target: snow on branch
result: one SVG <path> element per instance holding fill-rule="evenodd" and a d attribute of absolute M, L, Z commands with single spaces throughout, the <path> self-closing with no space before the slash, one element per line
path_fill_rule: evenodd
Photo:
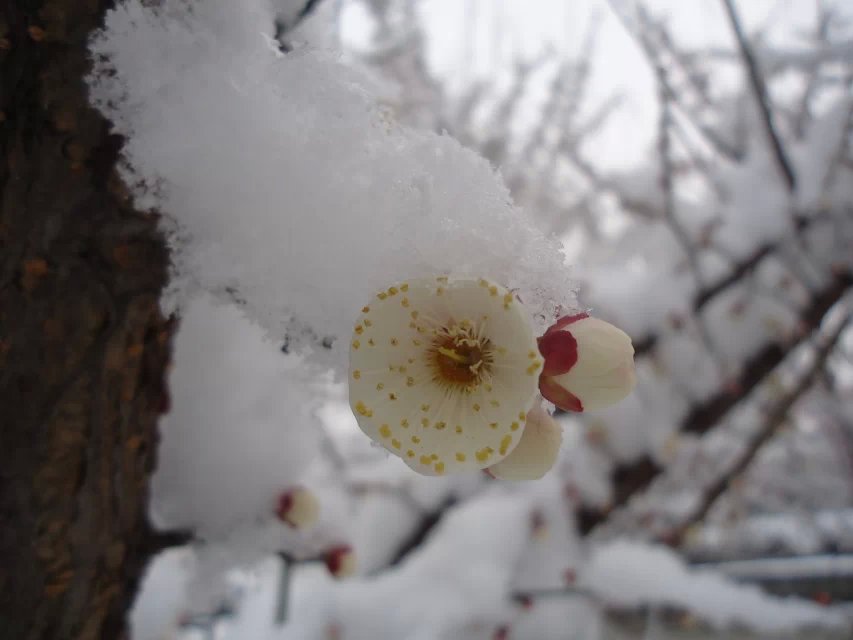
<path fill-rule="evenodd" d="M 788 342 L 771 341 L 760 346 L 745 361 L 739 376 L 728 385 L 688 410 L 680 420 L 679 432 L 701 434 L 708 432 L 723 422 L 734 407 L 745 400 L 786 358 L 792 349 L 809 337 L 822 323 L 828 312 L 838 303 L 853 284 L 853 278 L 849 272 L 842 272 L 822 291 L 815 295 L 810 305 L 803 310 L 799 317 L 798 325 L 799 331 Z M 626 504 L 633 496 L 647 488 L 655 478 L 665 470 L 662 466 L 647 456 L 635 460 L 618 464 L 612 470 L 613 498 L 605 508 L 583 507 L 579 519 L 579 525 L 582 532 L 586 534 L 607 519 L 613 509 Z"/>
<path fill-rule="evenodd" d="M 817 345 L 808 369 L 792 387 L 786 391 L 767 409 L 765 418 L 740 455 L 717 480 L 705 489 L 694 509 L 682 522 L 677 529 L 667 536 L 667 543 L 675 545 L 679 544 L 690 527 L 702 521 L 720 496 L 725 492 L 736 478 L 744 473 L 764 445 L 772 438 L 788 417 L 790 411 L 794 405 L 814 384 L 837 345 L 840 338 L 849 325 L 850 317 L 849 313 L 840 320 L 835 320 L 835 325 L 832 330 L 816 337 Z"/>
<path fill-rule="evenodd" d="M 542 235 L 526 215 L 512 205 L 508 191 L 488 163 L 449 137 L 402 127 L 379 107 L 368 79 L 347 68 L 331 54 L 305 49 L 282 55 L 273 42 L 274 14 L 263 0 L 237 3 L 223 0 L 202 3 L 166 2 L 154 8 L 139 0 L 127 0 L 107 15 L 105 28 L 90 44 L 96 66 L 90 80 L 92 100 L 113 122 L 116 132 L 125 136 L 126 177 L 140 208 L 157 208 L 173 222 L 176 284 L 171 306 L 182 304 L 189 292 L 200 288 L 221 296 L 235 290 L 249 316 L 279 340 L 287 334 L 294 349 L 324 341 L 334 348 L 312 350 L 310 358 L 341 366 L 344 349 L 339 346 L 364 302 L 389 281 L 447 273 L 491 277 L 520 295 L 543 327 L 562 309 L 574 309 L 574 294 L 559 243 Z"/>
<path fill-rule="evenodd" d="M 764 80 L 758 67 L 758 62 L 747 39 L 744 34 L 733 0 L 722 0 L 747 70 L 752 88 L 760 111 L 763 124 L 781 172 L 789 191 L 793 193 L 796 189 L 796 178 L 790 161 L 774 124 L 770 106 L 770 101 Z"/>

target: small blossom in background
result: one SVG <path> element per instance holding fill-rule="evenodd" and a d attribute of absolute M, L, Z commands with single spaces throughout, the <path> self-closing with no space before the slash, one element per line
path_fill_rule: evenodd
<path fill-rule="evenodd" d="M 442 276 L 399 283 L 378 293 L 361 311 L 351 341 L 349 383 L 350 405 L 363 432 L 418 472 L 427 475 L 483 469 L 506 458 L 520 443 L 529 412 L 537 395 L 539 377 L 543 364 L 528 312 L 508 289 L 485 279 L 461 279 Z"/>
<path fill-rule="evenodd" d="M 583 313 L 562 318 L 549 328 L 538 341 L 539 349 L 546 361 L 540 378 L 540 391 L 544 397 L 563 410 L 578 412 L 603 408 L 621 400 L 631 392 L 636 382 L 633 361 L 634 350 L 629 336 L 613 325 Z"/>
<path fill-rule="evenodd" d="M 276 515 L 282 522 L 295 529 L 302 529 L 310 527 L 317 521 L 319 513 L 319 503 L 315 495 L 310 491 L 302 487 L 294 487 L 284 492 L 279 496 L 276 508 Z"/>
<path fill-rule="evenodd" d="M 340 545 L 329 549 L 325 553 L 323 559 L 329 573 L 334 577 L 338 579 L 342 579 L 350 576 L 355 573 L 357 566 L 356 556 L 352 548 L 347 545 Z"/>

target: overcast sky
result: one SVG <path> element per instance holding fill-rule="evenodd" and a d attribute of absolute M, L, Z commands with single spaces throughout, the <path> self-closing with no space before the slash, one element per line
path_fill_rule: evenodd
<path fill-rule="evenodd" d="M 650 69 L 635 43 L 614 14 L 607 0 L 423 0 L 420 5 L 424 24 L 430 40 L 429 63 L 438 75 L 447 79 L 450 87 L 464 86 L 477 77 L 498 77 L 514 60 L 533 57 L 547 47 L 571 57 L 578 53 L 593 14 L 601 18 L 594 60 L 593 74 L 585 106 L 588 111 L 612 95 L 619 94 L 625 98 L 622 108 L 596 140 L 595 160 L 609 167 L 628 168 L 643 158 L 652 136 L 657 115 L 654 84 Z M 720 0 L 647 0 L 643 3 L 657 15 L 668 14 L 673 33 L 679 42 L 704 47 L 732 45 L 731 34 Z M 797 43 L 797 31 L 814 23 L 817 0 L 739 0 L 737 6 L 748 31 L 770 23 L 773 44 L 791 46 Z M 362 32 L 365 24 L 357 5 L 349 5 L 345 28 L 350 34 Z M 630 5 L 632 0 L 614 0 L 614 3 Z"/>

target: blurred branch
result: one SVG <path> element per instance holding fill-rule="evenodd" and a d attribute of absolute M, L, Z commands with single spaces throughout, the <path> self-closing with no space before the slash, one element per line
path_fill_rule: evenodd
<path fill-rule="evenodd" d="M 290 594 L 291 566 L 292 560 L 287 554 L 280 552 L 277 555 L 281 562 L 279 581 L 279 588 L 276 598 L 275 623 L 279 625 L 284 624 L 287 619 L 288 605 Z"/>
<path fill-rule="evenodd" d="M 767 135 L 771 144 L 776 160 L 789 192 L 793 193 L 796 189 L 796 178 L 790 161 L 774 125 L 769 103 L 769 98 L 764 80 L 759 71 L 757 62 L 754 53 L 743 32 L 740 21 L 735 8 L 733 0 L 722 0 L 739 47 L 742 58 L 747 68 L 749 78 Z"/>
<path fill-rule="evenodd" d="M 634 8 L 634 16 L 629 16 L 622 3 L 615 0 L 608 0 L 611 10 L 643 52 L 651 65 L 655 67 L 661 59 L 661 55 L 665 50 L 683 68 L 690 84 L 696 91 L 704 107 L 709 108 L 717 107 L 710 100 L 709 94 L 701 87 L 694 69 L 689 69 L 683 55 L 676 49 L 673 41 L 664 27 L 650 17 L 643 7 L 636 2 L 631 3 Z M 663 87 L 674 108 L 678 109 L 688 121 L 719 154 L 732 161 L 740 161 L 743 156 L 742 150 L 728 142 L 711 127 L 702 123 L 702 119 L 697 109 L 688 104 L 685 97 L 667 80 Z"/>
<path fill-rule="evenodd" d="M 729 412 L 738 402 L 746 396 L 786 357 L 790 350 L 811 334 L 821 323 L 825 315 L 853 283 L 853 275 L 845 271 L 836 276 L 827 287 L 812 297 L 811 303 L 800 315 L 797 334 L 791 341 L 775 341 L 767 343 L 745 360 L 740 374 L 733 384 L 695 406 L 682 421 L 681 428 L 683 432 L 702 434 L 707 432 Z"/>
<path fill-rule="evenodd" d="M 528 603 L 534 599 L 554 597 L 577 596 L 596 599 L 597 595 L 592 591 L 582 587 L 570 585 L 563 587 L 532 589 L 513 592 L 510 597 L 515 601 L 521 604 Z"/>
<path fill-rule="evenodd" d="M 811 103 L 819 83 L 821 61 L 817 58 L 806 65 L 807 80 L 794 115 L 793 124 L 793 130 L 798 139 L 802 139 L 805 134 L 806 125 L 811 119 Z M 829 28 L 835 12 L 825 6 L 823 2 L 818 2 L 818 11 L 816 35 L 816 46 L 824 47 L 830 44 L 828 40 Z"/>
<path fill-rule="evenodd" d="M 792 349 L 808 337 L 821 323 L 826 314 L 842 297 L 853 284 L 853 275 L 848 271 L 843 271 L 835 276 L 825 288 L 812 297 L 811 303 L 802 312 L 799 319 L 799 332 L 792 339 L 768 342 L 747 358 L 739 376 L 730 384 L 702 402 L 695 405 L 680 422 L 680 432 L 704 434 L 720 423 L 737 404 L 751 393 L 785 358 Z M 606 520 L 612 510 L 625 504 L 635 494 L 645 489 L 664 469 L 647 456 L 631 463 L 618 464 L 612 472 L 613 498 L 607 508 L 581 507 L 578 513 L 579 529 L 584 535 Z"/>
<path fill-rule="evenodd" d="M 751 438 L 743 451 L 725 473 L 720 476 L 716 481 L 706 488 L 694 510 L 677 529 L 667 535 L 667 542 L 672 545 L 679 545 L 688 529 L 702 521 L 720 496 L 722 496 L 734 480 L 743 474 L 762 448 L 773 436 L 785 421 L 791 408 L 802 395 L 812 387 L 841 336 L 849 324 L 850 316 L 848 313 L 829 334 L 819 339 L 820 344 L 813 357 L 813 361 L 806 372 L 794 386 L 775 401 L 766 413 L 766 417 L 756 434 Z"/>
<path fill-rule="evenodd" d="M 281 19 L 277 19 L 275 23 L 275 28 L 274 37 L 280 44 L 281 51 L 286 53 L 291 50 L 291 46 L 283 40 L 287 35 L 291 33 L 302 24 L 307 17 L 316 9 L 322 0 L 307 0 L 290 24 L 286 23 Z"/>
<path fill-rule="evenodd" d="M 152 556 L 171 548 L 185 546 L 197 540 L 192 530 L 172 530 L 160 531 L 146 525 L 146 531 L 143 538 L 143 544 L 147 552 Z"/>
<path fill-rule="evenodd" d="M 776 242 L 770 242 L 760 245 L 748 256 L 733 264 L 729 272 L 694 293 L 691 308 L 693 312 L 697 314 L 709 303 L 720 294 L 724 292 L 754 271 L 765 258 L 781 250 L 784 244 L 784 239 Z M 813 227 L 817 223 L 825 221 L 828 216 L 822 213 L 817 213 L 807 217 L 798 217 L 795 221 L 795 231 L 798 235 Z M 641 356 L 652 350 L 660 338 L 656 333 L 638 337 L 634 341 L 636 355 Z"/>
<path fill-rule="evenodd" d="M 456 504 L 456 498 L 450 497 L 445 500 L 435 509 L 425 514 L 418 526 L 406 539 L 402 541 L 393 556 L 388 566 L 395 566 L 401 563 L 408 557 L 410 553 L 419 548 L 430 534 L 438 525 L 447 511 Z"/>

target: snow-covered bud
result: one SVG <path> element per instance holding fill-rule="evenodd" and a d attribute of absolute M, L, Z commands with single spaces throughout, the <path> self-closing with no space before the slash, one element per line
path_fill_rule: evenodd
<path fill-rule="evenodd" d="M 487 469 L 493 477 L 504 480 L 532 480 L 541 478 L 554 464 L 557 458 L 562 440 L 562 431 L 559 425 L 539 403 L 527 414 L 527 423 L 517 447 L 503 460 Z"/>
<path fill-rule="evenodd" d="M 355 553 L 351 547 L 347 545 L 341 545 L 328 549 L 324 555 L 324 562 L 330 574 L 337 579 L 342 579 L 353 575 L 356 569 L 357 565 Z"/>
<path fill-rule="evenodd" d="M 276 514 L 282 522 L 295 529 L 303 529 L 312 526 L 317 520 L 319 513 L 319 503 L 315 495 L 309 490 L 302 487 L 294 487 L 280 494 L 277 503 Z"/>
<path fill-rule="evenodd" d="M 539 349 L 546 361 L 539 381 L 541 395 L 563 410 L 584 411 L 603 408 L 621 400 L 631 392 L 636 382 L 633 361 L 634 350 L 629 336 L 615 326 L 584 313 L 562 318 L 549 328 L 539 340 Z"/>
<path fill-rule="evenodd" d="M 349 383 L 349 402 L 359 426 L 366 435 L 400 458 L 415 471 L 427 476 L 481 470 L 504 459 L 518 445 L 529 411 L 537 396 L 539 375 L 543 365 L 529 313 L 509 290 L 488 280 L 442 276 L 397 283 L 377 293 L 362 310 L 351 339 Z"/>

